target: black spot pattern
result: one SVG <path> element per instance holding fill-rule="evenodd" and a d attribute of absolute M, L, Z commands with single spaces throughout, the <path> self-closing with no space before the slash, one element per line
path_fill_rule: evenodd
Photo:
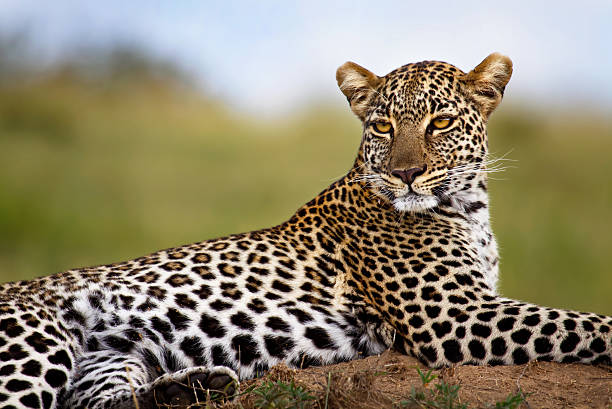
<path fill-rule="evenodd" d="M 212 359 L 213 361 L 213 365 L 220 366 L 226 366 L 231 368 L 235 366 L 230 359 L 228 355 L 224 350 L 224 348 L 220 345 L 214 345 L 211 350 Z"/>
<path fill-rule="evenodd" d="M 446 321 L 439 323 L 437 322 L 432 324 L 432 329 L 434 330 L 436 337 L 441 338 L 445 335 L 451 332 L 452 328 L 451 323 L 447 321 Z"/>
<path fill-rule="evenodd" d="M 30 389 L 32 386 L 31 382 L 23 380 L 15 379 L 10 379 L 6 384 L 6 390 L 10 391 L 11 392 L 19 392 L 28 389 Z"/>
<path fill-rule="evenodd" d="M 6 377 L 14 373 L 15 373 L 16 368 L 15 365 L 11 364 L 10 364 L 0 367 L 0 376 L 2 377 Z"/>
<path fill-rule="evenodd" d="M 242 312 L 238 312 L 230 317 L 230 320 L 232 324 L 239 328 L 248 330 L 252 330 L 256 327 L 255 326 L 252 320 L 246 313 Z"/>
<path fill-rule="evenodd" d="M 22 367 L 21 373 L 28 376 L 36 377 L 40 376 L 42 367 L 40 363 L 38 361 L 34 360 L 30 360 L 26 362 L 25 362 Z"/>
<path fill-rule="evenodd" d="M 269 317 L 266 323 L 266 326 L 271 329 L 286 332 L 291 332 L 291 328 L 289 324 L 280 318 L 278 317 Z"/>
<path fill-rule="evenodd" d="M 66 383 L 67 379 L 66 373 L 60 370 L 56 369 L 48 369 L 45 375 L 45 380 L 50 386 L 54 388 L 58 388 L 62 386 Z"/>
<path fill-rule="evenodd" d="M 232 347 L 236 353 L 236 358 L 240 363 L 244 365 L 248 365 L 256 359 L 260 357 L 260 352 L 259 354 L 257 343 L 251 336 L 245 334 L 233 337 L 231 343 Z"/>
<path fill-rule="evenodd" d="M 163 320 L 158 317 L 151 318 L 152 328 L 161 334 L 164 339 L 168 342 L 172 342 L 174 340 L 174 336 L 172 332 L 172 328 L 169 322 Z"/>
<path fill-rule="evenodd" d="M 30 355 L 25 351 L 21 345 L 13 344 L 9 346 L 8 350 L 0 353 L 0 361 L 4 362 L 9 361 L 17 361 L 28 357 Z"/>
<path fill-rule="evenodd" d="M 513 333 L 512 333 L 511 337 L 513 341 L 521 345 L 526 345 L 529 340 L 531 336 L 531 332 L 526 329 L 522 329 Z"/>
<path fill-rule="evenodd" d="M 277 336 L 267 335 L 263 337 L 266 349 L 271 356 L 278 358 L 285 358 L 286 354 L 294 348 L 295 344 L 291 338 L 283 336 Z"/>
<path fill-rule="evenodd" d="M 335 343 L 331 339 L 325 330 L 325 329 L 318 327 L 307 327 L 304 334 L 306 338 L 309 338 L 317 348 L 322 349 L 329 349 L 336 348 Z"/>
<path fill-rule="evenodd" d="M 33 393 L 31 393 L 21 397 L 19 400 L 26 408 L 33 408 L 37 409 L 40 408 L 40 401 L 37 395 Z"/>
<path fill-rule="evenodd" d="M 550 323 L 545 324 L 541 329 L 540 331 L 542 335 L 550 335 L 554 334 L 557 330 L 557 327 L 555 323 L 550 322 Z"/>
<path fill-rule="evenodd" d="M 226 333 L 225 329 L 217 319 L 209 316 L 203 312 L 199 326 L 202 331 L 211 338 L 222 338 Z"/>
<path fill-rule="evenodd" d="M 552 351 L 553 346 L 549 339 L 545 337 L 535 338 L 534 343 L 536 353 L 543 354 L 550 353 L 548 352 Z"/>
<path fill-rule="evenodd" d="M 444 355 L 449 362 L 457 363 L 463 361 L 463 356 L 460 345 L 457 341 L 453 340 L 448 340 L 444 342 L 443 341 L 442 346 L 444 351 Z"/>
<path fill-rule="evenodd" d="M 485 357 L 486 353 L 484 346 L 481 341 L 475 340 L 473 340 L 468 343 L 468 347 L 472 356 L 479 359 L 483 359 Z"/>
<path fill-rule="evenodd" d="M 493 339 L 491 345 L 492 349 L 491 350 L 492 353 L 497 356 L 504 356 L 507 350 L 507 346 L 506 343 L 504 339 L 500 337 Z"/>
<path fill-rule="evenodd" d="M 513 328 L 514 324 L 516 321 L 516 319 L 512 317 L 507 317 L 502 319 L 497 323 L 497 325 L 498 329 L 503 332 L 509 331 Z"/>
<path fill-rule="evenodd" d="M 489 326 L 478 324 L 473 324 L 471 327 L 471 331 L 473 335 L 484 338 L 487 338 L 490 334 L 491 336 L 491 329 Z"/>
<path fill-rule="evenodd" d="M 520 365 L 521 364 L 527 363 L 529 360 L 528 356 L 526 352 L 523 348 L 517 348 L 513 351 L 512 356 L 514 364 Z"/>
<path fill-rule="evenodd" d="M 560 348 L 563 353 L 568 353 L 574 351 L 576 347 L 580 341 L 580 337 L 574 332 L 570 332 L 567 336 L 561 343 Z"/>
<path fill-rule="evenodd" d="M 589 346 L 590 349 L 597 353 L 601 353 L 605 351 L 606 347 L 605 342 L 600 338 L 595 338 L 591 343 Z"/>
<path fill-rule="evenodd" d="M 176 309 L 170 308 L 167 313 L 167 317 L 177 330 L 182 330 L 187 329 L 191 321 L 188 317 L 180 312 Z"/>
<path fill-rule="evenodd" d="M 426 346 L 421 346 L 419 349 L 420 352 L 427 360 L 428 361 L 433 364 L 437 359 L 437 352 L 435 348 Z"/>
<path fill-rule="evenodd" d="M 0 321 L 0 331 L 4 332 L 9 338 L 14 338 L 20 335 L 24 332 L 24 329 L 20 326 L 15 318 L 6 318 L 1 320 Z"/>
<path fill-rule="evenodd" d="M 193 361 L 194 365 L 201 366 L 206 366 L 207 363 L 205 357 L 205 349 L 198 337 L 187 337 L 180 343 L 180 349 L 184 352 L 186 356 L 190 357 Z"/>

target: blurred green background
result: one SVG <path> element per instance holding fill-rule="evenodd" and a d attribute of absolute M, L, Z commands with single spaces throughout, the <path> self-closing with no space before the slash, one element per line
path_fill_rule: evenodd
<path fill-rule="evenodd" d="M 360 125 L 345 105 L 318 100 L 289 114 L 259 119 L 254 115 L 230 109 L 222 102 L 193 89 L 188 78 L 171 67 L 130 50 L 115 50 L 99 58 L 95 77 L 69 61 L 42 76 L 28 74 L 26 69 L 0 71 L 0 281 L 30 278 L 75 267 L 120 261 L 164 248 L 277 224 L 350 168 L 360 140 Z M 609 257 L 612 250 L 612 123 L 609 113 L 570 107 L 549 110 L 515 102 L 503 105 L 492 117 L 489 128 L 491 153 L 513 159 L 505 173 L 494 174 L 490 184 L 493 224 L 501 248 L 501 292 L 507 296 L 551 306 L 612 314 L 612 277 Z"/>

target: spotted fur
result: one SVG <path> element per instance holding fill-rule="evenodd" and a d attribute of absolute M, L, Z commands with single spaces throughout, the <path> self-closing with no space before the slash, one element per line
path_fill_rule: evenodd
<path fill-rule="evenodd" d="M 486 120 L 500 101 L 512 70 L 509 58 L 494 53 L 468 74 L 449 64 L 438 62 L 410 63 L 381 78 L 353 63 L 344 64 L 337 72 L 338 84 L 364 125 L 361 146 L 352 170 L 301 208 L 287 222 L 271 228 L 165 250 L 122 263 L 69 271 L 35 280 L 4 284 L 0 288 L 0 406 L 6 408 L 134 408 L 134 395 L 143 409 L 191 398 L 190 385 L 221 389 L 235 380 L 258 376 L 280 361 L 297 368 L 349 360 L 381 352 L 390 346 L 413 355 L 429 366 L 521 364 L 533 359 L 565 362 L 610 363 L 612 317 L 547 308 L 501 297 L 497 294 L 498 254 L 489 222 L 486 169 L 487 159 Z M 439 118 L 450 125 L 439 129 L 432 125 Z"/>

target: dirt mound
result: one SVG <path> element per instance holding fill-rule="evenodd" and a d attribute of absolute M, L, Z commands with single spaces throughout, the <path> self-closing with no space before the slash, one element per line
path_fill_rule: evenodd
<path fill-rule="evenodd" d="M 262 406 L 262 384 L 272 385 L 274 381 L 282 381 L 285 385 L 294 382 L 298 396 L 303 391 L 310 396 L 309 400 L 295 402 L 287 406 L 269 401 L 272 397 L 266 396 L 268 404 L 262 407 L 294 407 L 339 409 L 337 408 L 356 409 L 438 407 L 417 404 L 409 398 L 414 392 L 436 390 L 435 385 L 446 384 L 452 392 L 459 385 L 454 402 L 472 408 L 496 407 L 494 403 L 503 401 L 512 395 L 525 399 L 519 408 L 610 408 L 612 404 L 612 367 L 542 362 L 532 362 L 524 365 L 487 367 L 465 366 L 433 371 L 438 378 L 424 384 L 416 369 L 423 368 L 421 373 L 426 373 L 425 368 L 415 359 L 389 350 L 380 355 L 335 365 L 297 370 L 290 369 L 283 365 L 275 366 L 266 377 L 242 383 L 242 390 L 251 391 L 226 408 L 241 408 L 248 409 Z M 497 407 L 517 407 L 509 405 Z M 441 407 L 462 407 L 458 406 L 440 406 Z M 268 388 L 269 395 L 274 393 Z"/>

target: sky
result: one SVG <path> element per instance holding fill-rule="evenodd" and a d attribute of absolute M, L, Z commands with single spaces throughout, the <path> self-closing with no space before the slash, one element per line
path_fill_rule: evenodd
<path fill-rule="evenodd" d="M 84 1 L 55 0 L 42 6 L 39 0 L 0 0 L 0 34 L 26 29 L 41 62 L 50 62 L 77 49 L 129 43 L 173 62 L 192 74 L 204 90 L 238 108 L 264 113 L 281 113 L 322 98 L 343 100 L 335 82 L 335 69 L 345 61 L 352 60 L 381 75 L 407 63 L 426 59 L 448 61 L 467 72 L 494 50 L 512 57 L 514 72 L 506 96 L 536 104 L 570 105 L 578 104 L 612 112 L 612 1 L 531 1 L 514 0 L 510 2 L 478 1 L 411 1 L 407 0 L 351 1 L 314 0 L 304 1 L 186 1 L 126 0 Z"/>

